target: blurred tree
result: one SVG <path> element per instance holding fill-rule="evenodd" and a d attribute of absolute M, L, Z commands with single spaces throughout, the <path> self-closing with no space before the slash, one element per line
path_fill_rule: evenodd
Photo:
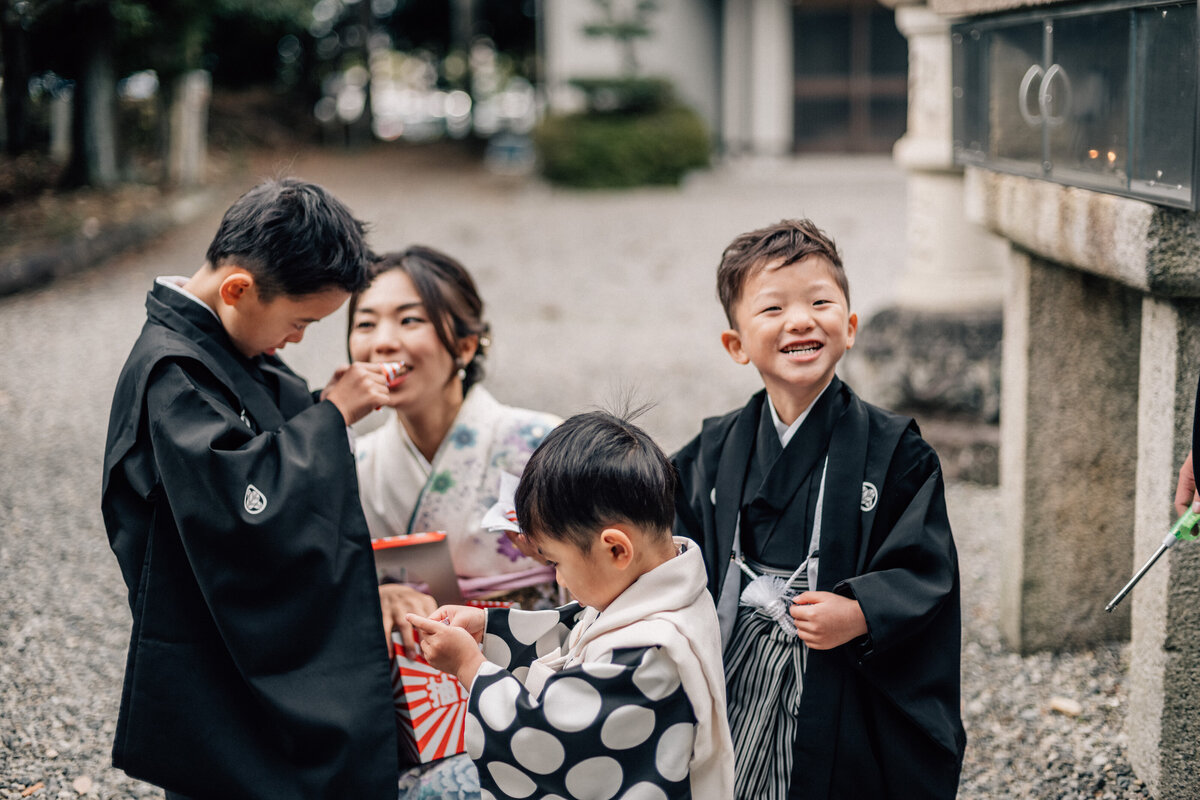
<path fill-rule="evenodd" d="M 189 73 L 207 66 L 205 57 L 221 22 L 223 27 L 244 22 L 249 24 L 264 23 L 267 30 L 274 24 L 290 25 L 299 30 L 307 21 L 311 11 L 311 0 L 112 0 L 122 23 L 125 67 L 129 69 L 150 68 L 155 70 L 160 81 L 157 95 L 162 182 L 195 179 L 172 173 L 172 164 L 177 162 L 174 156 L 188 132 L 179 129 L 183 116 L 175 113 L 175 106 L 182 98 L 184 83 Z M 259 48 L 273 54 L 279 36 L 256 44 Z"/>
<path fill-rule="evenodd" d="M 49 69 L 75 82 L 71 161 L 63 175 L 64 184 L 108 186 L 118 181 L 117 152 L 116 82 L 118 74 L 153 68 L 159 79 L 160 142 L 164 154 L 171 145 L 170 110 L 179 81 L 191 70 L 205 67 L 205 51 L 217 20 L 246 19 L 301 31 L 310 19 L 312 0 L 0 0 L 0 47 L 5 80 L 6 142 L 11 155 L 29 148 L 28 94 L 24 89 L 32 75 Z M 274 48 L 278 37 L 268 43 Z"/>
<path fill-rule="evenodd" d="M 0 67 L 4 81 L 6 152 L 14 157 L 26 151 L 30 145 L 29 122 L 29 102 L 28 93 L 25 89 L 31 76 L 28 29 L 32 24 L 30 3 L 16 0 L 0 0 Z"/>
<path fill-rule="evenodd" d="M 72 185 L 84 184 L 109 185 L 117 181 L 114 70 L 115 23 L 108 0 L 0 0 L 0 45 L 3 49 L 5 89 L 7 149 L 10 154 L 19 154 L 30 146 L 29 98 L 26 88 L 32 75 L 39 71 L 52 70 L 75 81 L 72 139 L 73 158 L 64 174 L 64 181 Z"/>
<path fill-rule="evenodd" d="M 650 17 L 659 9 L 659 0 L 633 0 L 619 5 L 613 0 L 592 0 L 602 15 L 599 21 L 587 24 L 583 29 L 586 35 L 594 37 L 607 37 L 613 39 L 621 50 L 623 72 L 628 76 L 636 75 L 639 69 L 636 52 L 636 44 L 639 39 L 648 38 L 654 33 L 649 24 Z"/>
<path fill-rule="evenodd" d="M 117 20 L 112 11 L 118 0 L 27 0 L 34 9 L 32 32 L 36 35 L 36 53 L 46 62 L 37 66 L 50 69 L 75 82 L 72 121 L 72 154 L 61 180 L 65 186 L 113 186 L 119 179 L 117 164 L 116 69 Z"/>

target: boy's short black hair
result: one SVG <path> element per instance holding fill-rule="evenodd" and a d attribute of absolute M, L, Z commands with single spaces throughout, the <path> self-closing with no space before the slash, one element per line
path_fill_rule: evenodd
<path fill-rule="evenodd" d="M 633 525 L 650 535 L 669 539 L 674 516 L 674 500 L 677 478 L 674 466 L 649 435 L 628 420 L 606 412 L 594 411 L 573 416 L 554 429 L 534 452 L 526 466 L 516 492 L 515 501 L 518 524 L 529 536 L 568 541 L 587 553 L 603 526 L 621 523 Z"/>
<path fill-rule="evenodd" d="M 810 255 L 824 256 L 832 266 L 835 279 L 849 306 L 849 284 L 841 257 L 834 240 L 808 219 L 785 219 L 773 225 L 739 235 L 724 250 L 717 274 L 718 295 L 731 327 L 737 326 L 734 309 L 748 280 L 766 266 L 777 261 L 783 266 L 797 262 Z"/>
<path fill-rule="evenodd" d="M 301 296 L 336 288 L 354 292 L 365 286 L 369 251 L 364 241 L 364 227 L 342 203 L 320 186 L 291 178 L 263 182 L 242 195 L 226 212 L 206 255 L 208 264 L 215 269 L 232 260 L 254 275 L 260 297 L 266 302 L 278 295 Z"/>

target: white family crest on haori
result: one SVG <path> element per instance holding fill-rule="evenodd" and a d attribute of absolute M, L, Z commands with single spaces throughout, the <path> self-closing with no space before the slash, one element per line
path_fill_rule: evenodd
<path fill-rule="evenodd" d="M 263 493 L 256 487 L 252 484 L 248 484 L 245 491 L 244 498 L 244 505 L 245 509 L 249 514 L 256 515 L 262 512 L 267 507 L 267 499 Z"/>
<path fill-rule="evenodd" d="M 865 512 L 871 511 L 876 505 L 878 501 L 879 495 L 877 487 L 873 484 L 865 481 L 862 485 L 862 492 L 860 505 L 860 509 Z"/>

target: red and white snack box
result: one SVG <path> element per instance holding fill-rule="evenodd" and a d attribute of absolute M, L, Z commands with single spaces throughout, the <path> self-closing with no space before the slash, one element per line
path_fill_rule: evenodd
<path fill-rule="evenodd" d="M 426 763 L 463 752 L 468 693 L 456 678 L 429 665 L 419 655 L 415 660 L 406 657 L 396 635 L 395 656 L 392 665 L 392 682 L 399 737 L 399 749 L 402 763 L 413 765 Z"/>
<path fill-rule="evenodd" d="M 393 693 L 399 737 L 400 762 L 409 765 L 423 764 L 465 752 L 465 724 L 469 694 L 456 678 L 431 666 L 419 655 L 414 659 L 405 655 L 403 643 L 398 633 L 393 633 L 394 656 L 391 668 Z M 467 601 L 467 605 L 489 608 L 510 607 L 511 603 L 492 601 Z"/>

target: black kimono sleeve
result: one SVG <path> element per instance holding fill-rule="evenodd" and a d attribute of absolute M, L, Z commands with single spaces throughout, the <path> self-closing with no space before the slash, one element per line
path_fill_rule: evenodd
<path fill-rule="evenodd" d="M 288 681 L 288 672 L 313 657 L 312 648 L 321 646 L 320 637 L 305 632 L 326 630 L 343 622 L 337 615 L 339 607 L 322 590 L 342 585 L 339 521 L 329 510 L 342 508 L 342 495 L 355 491 L 353 467 L 341 414 L 331 403 L 318 404 L 287 421 L 278 431 L 256 434 L 241 417 L 215 395 L 197 386 L 179 364 L 166 364 L 147 390 L 147 405 L 152 410 L 150 434 L 162 486 L 189 563 L 208 608 L 235 662 L 246 676 L 261 682 L 263 692 Z"/>
<path fill-rule="evenodd" d="M 839 584 L 857 599 L 867 620 L 872 654 L 882 653 L 908 638 L 920 633 L 957 589 L 957 556 L 946 511 L 942 473 L 935 452 L 918 435 L 910 432 L 903 437 L 895 453 L 883 491 L 868 550 L 864 573 Z"/>
<path fill-rule="evenodd" d="M 888 797 L 954 797 L 966 738 L 959 715 L 961 630 L 957 557 L 946 512 L 942 474 L 935 452 L 911 429 L 897 447 L 881 496 L 879 513 L 873 526 L 863 573 L 840 582 L 835 590 L 856 597 L 868 623 L 869 637 L 843 647 L 857 674 L 843 693 L 834 783 L 847 791 L 864 791 L 869 776 L 879 777 Z M 915 735 L 914 725 L 925 735 Z"/>

